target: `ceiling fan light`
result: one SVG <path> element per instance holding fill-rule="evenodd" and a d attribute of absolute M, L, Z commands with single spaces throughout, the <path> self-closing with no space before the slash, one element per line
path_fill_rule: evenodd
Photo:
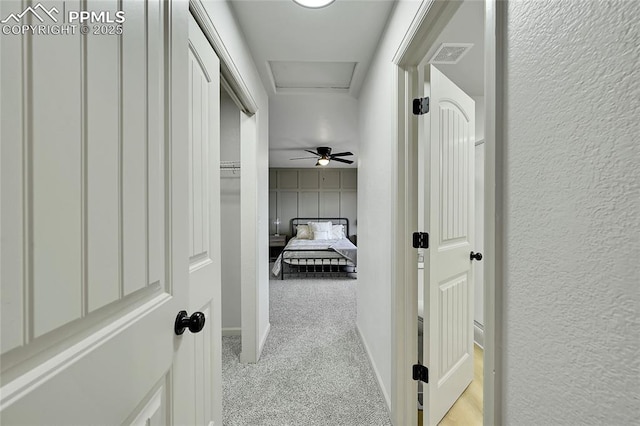
<path fill-rule="evenodd" d="M 329 164 L 329 159 L 325 158 L 320 158 L 317 163 L 322 166 L 325 166 Z"/>
<path fill-rule="evenodd" d="M 294 2 L 303 7 L 316 9 L 325 7 L 329 5 L 335 1 L 336 0 L 293 0 Z"/>

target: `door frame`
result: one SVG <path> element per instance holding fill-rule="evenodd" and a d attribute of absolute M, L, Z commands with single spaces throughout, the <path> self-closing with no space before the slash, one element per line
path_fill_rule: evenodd
<path fill-rule="evenodd" d="M 392 416 L 395 424 L 417 424 L 417 385 L 411 376 L 411 366 L 417 361 L 417 257 L 411 241 L 412 232 L 417 231 L 418 149 L 417 120 L 413 119 L 411 108 L 412 99 L 418 91 L 418 65 L 463 1 L 424 0 L 418 10 L 393 59 L 395 67 L 396 114 L 395 119 L 397 143 L 394 153 L 396 201 L 392 214 L 396 224 L 395 252 L 392 262 L 395 281 L 392 309 L 392 338 L 394 349 L 392 353 Z M 503 188 L 502 98 L 503 94 L 503 46 L 507 0 L 484 0 L 485 6 L 484 52 L 485 90 L 485 208 L 484 307 L 485 311 L 483 409 L 484 424 L 502 424 L 502 352 L 502 282 Z"/>
<path fill-rule="evenodd" d="M 259 359 L 269 327 L 262 338 L 259 332 L 260 307 L 258 253 L 261 241 L 258 234 L 259 210 L 257 195 L 258 179 L 256 169 L 248 166 L 243 172 L 241 184 L 241 201 L 242 211 L 240 227 L 243 231 L 241 235 L 241 348 L 240 360 L 244 363 L 255 363 Z M 201 0 L 189 0 L 189 9 L 220 61 L 220 77 L 222 85 L 241 111 L 241 164 L 255 164 L 258 155 L 257 148 L 258 134 L 257 136 L 258 106 L 256 102 L 205 8 Z"/>

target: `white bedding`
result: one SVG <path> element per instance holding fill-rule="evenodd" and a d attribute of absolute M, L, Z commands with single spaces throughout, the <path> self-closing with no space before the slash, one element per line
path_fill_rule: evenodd
<path fill-rule="evenodd" d="M 283 262 L 293 265 L 325 265 L 348 266 L 356 266 L 357 262 L 357 247 L 346 238 L 337 240 L 338 239 L 317 240 L 299 239 L 294 237 L 290 240 L 285 248 L 276 261 L 272 271 L 275 276 L 279 275 L 281 271 L 281 263 Z M 298 250 L 303 249 L 312 251 L 286 251 L 284 250 Z"/>

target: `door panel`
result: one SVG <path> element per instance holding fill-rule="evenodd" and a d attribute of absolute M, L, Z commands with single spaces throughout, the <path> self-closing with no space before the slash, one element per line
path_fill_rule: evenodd
<path fill-rule="evenodd" d="M 220 162 L 220 91 L 219 60 L 193 17 L 189 15 L 189 169 L 190 250 L 189 265 L 189 313 L 200 311 L 205 314 L 206 321 L 205 328 L 189 342 L 189 351 L 180 361 L 192 379 L 184 391 L 190 397 L 183 399 L 190 409 L 188 423 L 202 425 L 221 424 L 222 417 L 221 352 L 221 287 Z"/>
<path fill-rule="evenodd" d="M 424 307 L 428 307 L 428 329 L 424 341 L 425 365 L 429 366 L 428 405 L 428 422 L 433 425 L 439 422 L 473 379 L 473 280 L 469 257 L 474 239 L 474 184 L 475 102 L 434 67 L 426 71 L 426 89 L 430 91 L 431 112 L 424 118 L 430 122 L 421 127 L 425 132 L 420 135 L 420 143 L 426 144 L 427 159 L 424 186 L 429 207 L 425 209 L 424 223 L 428 225 L 430 236 L 430 247 L 425 253 Z"/>
<path fill-rule="evenodd" d="M 88 138 L 87 155 L 87 191 L 90 200 L 87 204 L 89 222 L 87 224 L 88 282 L 92 283 L 91 289 L 88 293 L 88 311 L 92 312 L 115 301 L 120 298 L 120 257 L 119 253 L 120 243 L 120 164 L 121 160 L 119 138 L 120 89 L 117 76 L 120 68 L 119 43 L 118 38 L 104 37 L 87 37 L 87 134 Z"/>
<path fill-rule="evenodd" d="M 210 206 L 212 194 L 210 194 L 211 176 L 210 149 L 215 148 L 210 146 L 211 141 L 207 128 L 210 118 L 210 110 L 216 106 L 209 104 L 215 101 L 211 95 L 209 86 L 215 84 L 207 72 L 206 66 L 198 55 L 190 50 L 190 87 L 191 99 L 189 111 L 191 119 L 189 144 L 190 156 L 189 160 L 190 174 L 190 189 L 189 193 L 191 216 L 191 228 L 190 239 L 191 243 L 190 256 L 190 270 L 211 263 L 211 249 L 209 245 L 209 224 L 211 213 Z"/>
<path fill-rule="evenodd" d="M 82 295 L 83 280 L 82 273 L 82 232 L 83 184 L 82 177 L 83 137 L 81 129 L 83 118 L 82 105 L 77 101 L 83 98 L 82 86 L 76 83 L 82 79 L 81 69 L 84 62 L 79 41 L 72 43 L 55 36 L 26 36 L 23 51 L 27 62 L 21 71 L 22 86 L 25 91 L 25 120 L 33 125 L 24 130 L 24 149 L 23 164 L 26 181 L 23 186 L 25 207 L 21 213 L 26 221 L 24 239 L 33 241 L 32 245 L 26 244 L 27 254 L 25 280 L 33 301 L 27 333 L 27 341 L 36 338 L 83 316 Z M 69 7 L 79 7 L 78 1 L 69 3 Z M 56 309 L 51 309 L 51 300 L 56 300 Z"/>
<path fill-rule="evenodd" d="M 167 392 L 167 388 L 166 383 L 163 383 L 159 389 L 155 392 L 151 398 L 142 408 L 131 422 L 127 421 L 126 424 L 130 424 L 133 426 L 161 426 L 167 424 L 167 414 L 169 409 L 167 403 L 168 399 L 166 394 Z"/>
<path fill-rule="evenodd" d="M 186 145 L 171 142 L 184 131 L 186 136 L 186 103 L 181 101 L 182 84 L 187 80 L 186 67 L 174 66 L 177 61 L 187 62 L 185 48 L 171 54 L 170 50 L 186 44 L 186 7 L 172 2 L 125 2 L 126 24 L 123 37 L 106 35 L 3 35 L 1 52 L 2 132 L 2 245 L 1 250 L 2 332 L 0 422 L 10 424 L 118 424 L 135 420 L 161 388 L 160 399 L 146 419 L 171 424 L 175 420 L 167 417 L 173 396 L 172 382 L 174 353 L 182 343 L 174 336 L 172 324 L 178 311 L 187 305 L 187 204 L 182 195 L 187 191 Z M 80 1 L 52 2 L 37 6 L 54 12 L 81 9 Z M 91 10 L 118 10 L 120 1 L 88 1 L 85 6 Z M 1 2 L 0 17 L 21 13 L 22 2 Z"/>
<path fill-rule="evenodd" d="M 221 424 L 221 418 L 216 419 L 215 416 L 222 414 L 214 412 L 214 398 L 220 398 L 221 396 L 217 387 L 221 389 L 219 376 L 217 383 L 213 382 L 215 363 L 215 351 L 220 349 L 220 341 L 216 344 L 213 340 L 216 333 L 208 333 L 202 332 L 194 336 L 195 360 L 195 396 L 196 424 L 209 425 L 213 420 L 213 424 Z M 204 313 L 206 318 L 212 320 L 212 304 L 199 308 L 199 310 Z"/>

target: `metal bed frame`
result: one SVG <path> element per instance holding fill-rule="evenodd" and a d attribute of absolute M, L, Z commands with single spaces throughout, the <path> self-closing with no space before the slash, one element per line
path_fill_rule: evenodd
<path fill-rule="evenodd" d="M 296 257 L 298 264 L 290 264 L 284 261 L 286 252 L 294 252 L 298 253 L 305 252 L 317 252 L 321 251 L 334 252 L 330 249 L 321 250 L 317 249 L 289 249 L 285 248 L 282 252 L 281 263 L 281 280 L 284 280 L 285 274 L 292 275 L 303 275 L 306 277 L 310 275 L 335 276 L 348 276 L 356 273 L 356 267 L 344 265 L 331 264 L 331 261 L 336 259 L 312 257 Z M 291 233 L 292 237 L 296 235 L 298 225 L 306 224 L 311 221 L 322 222 L 331 222 L 335 225 L 345 225 L 345 236 L 349 237 L 349 222 L 348 218 L 293 218 L 290 222 Z"/>

